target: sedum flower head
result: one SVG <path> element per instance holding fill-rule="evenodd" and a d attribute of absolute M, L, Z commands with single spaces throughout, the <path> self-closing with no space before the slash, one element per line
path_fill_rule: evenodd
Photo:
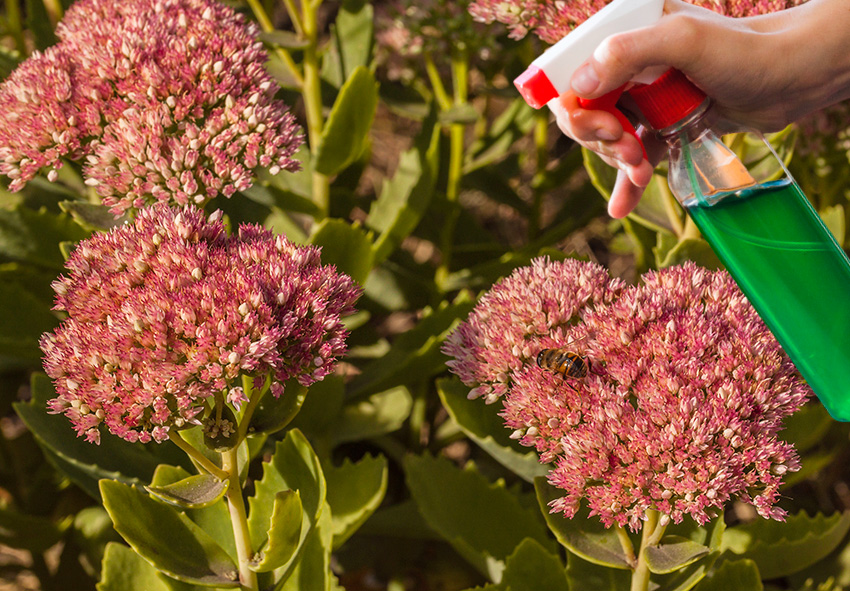
<path fill-rule="evenodd" d="M 306 386 L 332 372 L 337 357 L 345 352 L 346 333 L 339 318 L 351 312 L 360 291 L 349 277 L 321 264 L 317 247 L 297 246 L 261 227 L 243 224 L 233 236 L 227 236 L 219 212 L 207 219 L 198 208 L 179 210 L 160 205 L 142 210 L 133 222 L 80 243 L 66 264 L 68 273 L 55 282 L 56 309 L 65 310 L 68 318 L 53 332 L 41 337 L 45 371 L 53 380 L 58 395 L 48 403 L 52 413 L 64 413 L 89 441 L 99 442 L 100 426 L 129 441 L 164 440 L 170 428 L 195 423 L 207 398 L 220 394 L 237 407 L 245 400 L 240 376 L 246 375 L 262 381 L 268 376 L 278 384 L 292 378 Z M 271 392 L 278 396 L 282 390 L 276 383 Z"/>
<path fill-rule="evenodd" d="M 257 39 L 257 27 L 229 8 L 212 0 L 82 0 L 74 3 L 56 30 L 60 43 L 26 60 L 0 87 L 0 172 L 11 179 L 10 190 L 19 190 L 40 171 L 47 171 L 49 180 L 54 180 L 63 158 L 84 160 L 84 176 L 116 214 L 151 203 L 201 204 L 221 193 L 227 196 L 251 186 L 253 171 L 262 166 L 274 173 L 299 167 L 292 155 L 301 143 L 301 132 L 285 105 L 274 97 L 277 87 L 263 66 L 268 56 Z"/>
<path fill-rule="evenodd" d="M 551 503 L 551 510 L 573 517 L 583 500 L 605 525 L 620 524 L 636 529 L 651 508 L 677 524 L 688 515 L 701 524 L 715 516 L 734 496 L 754 505 L 761 516 L 783 520 L 785 512 L 776 506 L 783 474 L 800 468 L 794 447 L 776 438 L 783 419 L 802 405 L 810 392 L 783 351 L 727 273 L 709 272 L 690 263 L 643 276 L 643 284 L 621 290 L 611 303 L 587 308 L 567 337 L 558 334 L 551 340 L 592 362 L 585 379 L 568 378 L 539 366 L 529 357 L 517 361 L 509 390 L 503 399 L 503 418 L 522 444 L 535 447 L 544 463 L 553 463 L 548 480 L 565 494 Z M 466 368 L 458 368 L 459 358 L 452 369 L 462 377 Z"/>
<path fill-rule="evenodd" d="M 515 374 L 537 356 L 538 350 L 566 342 L 575 321 L 592 305 L 611 301 L 624 287 L 623 282 L 611 278 L 603 267 L 570 259 L 555 262 L 543 256 L 532 261 L 531 266 L 518 269 L 482 296 L 469 318 L 450 334 L 442 348 L 443 353 L 455 358 L 447 363 L 466 385 L 475 386 L 470 394 L 471 398 L 483 396 L 488 403 L 494 402 L 508 391 Z"/>
<path fill-rule="evenodd" d="M 511 38 L 520 39 L 532 31 L 546 43 L 555 43 L 610 2 L 612 0 L 473 0 L 469 9 L 475 19 L 486 23 L 499 22 L 508 26 Z M 691 3 L 725 15 L 736 17 L 750 16 L 779 11 L 805 2 L 805 0 L 686 0 Z"/>

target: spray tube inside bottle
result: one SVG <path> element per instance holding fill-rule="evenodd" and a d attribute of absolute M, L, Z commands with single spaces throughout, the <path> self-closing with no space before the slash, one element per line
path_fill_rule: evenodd
<path fill-rule="evenodd" d="M 768 142 L 750 147 L 764 156 L 748 169 L 706 122 L 711 101 L 680 72 L 671 69 L 649 84 L 634 86 L 627 91 L 649 125 L 667 141 L 670 159 L 668 182 L 673 193 L 831 415 L 838 420 L 850 422 L 850 261 Z M 537 61 L 515 82 L 528 103 L 538 108 L 567 90 L 573 71 L 593 53 L 582 46 L 584 58 L 577 64 L 571 58 L 567 75 L 550 76 L 558 67 L 557 54 L 544 61 L 542 69 Z M 603 98 L 581 104 L 584 108 L 600 108 L 616 114 L 616 102 L 622 89 Z M 538 70 L 565 84 L 542 92 Z M 588 24 L 597 27 L 591 18 L 544 54 L 538 61 Z M 630 123 L 624 130 L 638 137 Z M 633 0 L 615 0 L 609 7 Z"/>

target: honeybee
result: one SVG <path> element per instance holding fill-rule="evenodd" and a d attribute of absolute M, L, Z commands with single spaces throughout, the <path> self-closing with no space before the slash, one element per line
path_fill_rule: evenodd
<path fill-rule="evenodd" d="M 580 380 L 585 378 L 591 369 L 591 361 L 586 357 L 564 347 L 562 348 L 552 348 L 542 349 L 538 354 L 536 362 L 539 367 L 560 374 L 566 378 L 578 379 Z"/>

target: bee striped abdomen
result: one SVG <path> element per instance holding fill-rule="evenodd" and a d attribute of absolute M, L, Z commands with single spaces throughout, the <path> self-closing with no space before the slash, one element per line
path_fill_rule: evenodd
<path fill-rule="evenodd" d="M 588 363 L 585 358 L 574 352 L 563 349 L 542 349 L 537 356 L 537 363 L 539 367 L 561 374 L 565 377 L 576 378 L 585 378 L 588 372 Z"/>

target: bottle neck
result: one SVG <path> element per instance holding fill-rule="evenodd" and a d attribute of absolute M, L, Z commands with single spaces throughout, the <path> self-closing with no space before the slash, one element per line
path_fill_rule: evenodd
<path fill-rule="evenodd" d="M 700 105 L 685 117 L 674 124 L 657 131 L 668 143 L 671 147 L 680 145 L 683 140 L 691 141 L 695 139 L 702 133 L 709 128 L 706 117 L 713 101 L 707 97 Z"/>

